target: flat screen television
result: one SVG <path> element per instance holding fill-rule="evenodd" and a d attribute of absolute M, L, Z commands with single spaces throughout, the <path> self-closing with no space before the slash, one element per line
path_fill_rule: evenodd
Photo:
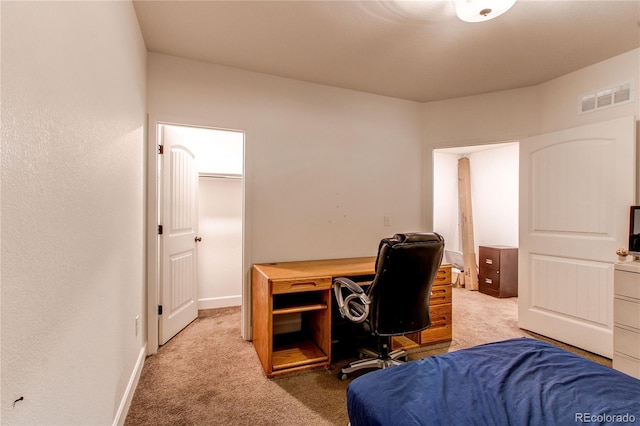
<path fill-rule="evenodd" d="M 631 255 L 640 256 L 640 206 L 631 206 L 630 211 L 629 239 L 628 250 Z"/>

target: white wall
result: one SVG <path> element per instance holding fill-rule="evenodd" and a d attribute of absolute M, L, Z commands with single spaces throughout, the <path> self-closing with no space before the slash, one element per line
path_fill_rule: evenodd
<path fill-rule="evenodd" d="M 303 82 L 158 54 L 150 53 L 148 59 L 148 107 L 151 123 L 164 122 L 240 130 L 245 133 L 243 297 L 243 337 L 250 338 L 250 270 L 252 263 L 375 255 L 380 239 L 401 232 L 425 230 L 427 222 L 424 201 L 424 154 L 421 136 L 421 104 L 413 102 Z M 149 313 L 153 316 L 153 288 L 149 298 Z M 391 216 L 391 226 L 385 226 L 384 216 Z M 149 348 L 154 351 L 155 343 L 150 337 Z"/>
<path fill-rule="evenodd" d="M 640 68 L 640 49 L 634 50 L 542 84 L 538 88 L 540 107 L 538 112 L 539 122 L 539 133 L 546 133 L 554 131 L 633 115 L 640 116 L 640 90 L 638 77 Z M 634 102 L 607 108 L 583 114 L 579 114 L 579 102 L 581 95 L 602 89 L 613 87 L 626 82 L 631 82 L 632 86 Z"/>
<path fill-rule="evenodd" d="M 497 245 L 518 246 L 519 202 L 518 194 L 519 176 L 519 155 L 518 144 L 513 143 L 486 150 L 479 151 L 469 154 L 471 173 L 472 206 L 474 218 L 474 239 L 476 246 L 485 245 Z"/>
<path fill-rule="evenodd" d="M 129 391 L 144 360 L 144 323 L 136 336 L 135 318 L 143 313 L 144 288 L 143 199 L 144 190 L 145 50 L 133 8 L 130 2 L 2 2 L 2 171 L 2 230 L 1 417 L 1 424 L 105 425 L 124 420 Z M 25 397 L 14 406 L 12 401 Z"/>
<path fill-rule="evenodd" d="M 152 119 L 245 131 L 245 204 L 247 244 L 245 255 L 248 264 L 259 262 L 374 255 L 380 239 L 396 232 L 425 230 L 422 177 L 423 159 L 420 116 L 421 104 L 417 103 L 281 78 L 151 53 L 148 64 L 148 108 Z M 391 215 L 392 226 L 384 227 L 384 215 Z"/>
<path fill-rule="evenodd" d="M 531 136 L 564 128 L 569 128 L 631 115 L 640 116 L 639 88 L 640 62 L 640 50 L 637 49 L 537 86 L 482 95 L 428 103 L 423 105 L 424 140 L 428 165 L 432 163 L 432 149 L 501 142 L 522 141 Z M 634 92 L 634 102 L 620 105 L 585 114 L 579 114 L 579 101 L 582 94 L 604 88 L 611 87 L 624 82 L 631 82 Z M 427 204 L 431 205 L 433 198 L 433 175 L 427 170 L 425 175 Z"/>
<path fill-rule="evenodd" d="M 540 134 L 562 129 L 634 115 L 636 120 L 640 120 L 640 49 L 636 49 L 613 58 L 593 65 L 541 85 L 539 89 L 540 103 L 540 110 L 538 114 L 540 119 Z M 578 114 L 578 100 L 582 94 L 591 93 L 595 90 L 608 88 L 631 81 L 633 102 L 599 110 L 584 114 Z M 640 204 L 640 132 L 638 132 L 636 170 L 636 202 Z"/>
<path fill-rule="evenodd" d="M 640 114 L 638 82 L 640 63 L 640 48 L 626 53 L 567 75 L 536 86 L 481 95 L 427 103 L 423 105 L 424 138 L 428 146 L 436 148 L 520 140 L 529 136 L 592 123 L 606 121 L 614 118 Z M 634 92 L 634 102 L 603 109 L 584 114 L 579 114 L 580 95 L 596 90 L 613 86 L 624 82 L 631 82 Z"/>
<path fill-rule="evenodd" d="M 447 249 L 462 251 L 461 237 L 459 227 L 458 160 L 463 157 L 469 158 L 471 178 L 472 207 L 474 222 L 474 238 L 475 246 L 484 245 L 501 245 L 518 246 L 518 198 L 519 152 L 517 143 L 509 144 L 492 144 L 481 150 L 470 150 L 467 154 L 449 153 L 446 149 L 434 151 L 434 230 L 441 233 L 445 238 Z"/>
<path fill-rule="evenodd" d="M 200 177 L 199 182 L 199 234 L 203 240 L 197 245 L 198 253 L 198 309 L 208 309 L 241 305 L 242 299 L 242 179 L 234 179 Z"/>

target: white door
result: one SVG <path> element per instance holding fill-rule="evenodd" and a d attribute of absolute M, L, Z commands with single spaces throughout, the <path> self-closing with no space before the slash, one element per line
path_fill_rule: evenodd
<path fill-rule="evenodd" d="M 197 264 L 196 241 L 198 229 L 198 207 L 197 203 L 198 185 L 198 174 L 194 154 L 181 143 L 181 137 L 178 130 L 169 126 L 161 126 L 163 146 L 162 163 L 161 217 L 160 222 L 163 227 L 160 244 L 160 287 L 160 303 L 162 307 L 159 323 L 159 345 L 165 343 L 196 318 L 198 313 L 197 296 Z"/>
<path fill-rule="evenodd" d="M 520 198 L 519 265 L 519 327 L 570 344 L 607 357 L 612 357 L 613 265 L 617 259 L 615 252 L 617 248 L 626 246 L 629 206 L 633 204 L 635 187 L 635 121 L 633 116 L 533 137 L 520 143 Z"/>

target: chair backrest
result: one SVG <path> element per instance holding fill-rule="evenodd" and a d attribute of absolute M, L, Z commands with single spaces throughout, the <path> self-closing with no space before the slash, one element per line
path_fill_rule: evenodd
<path fill-rule="evenodd" d="M 391 238 L 384 239 L 380 242 L 376 264 L 376 275 L 368 291 L 371 302 L 369 318 L 369 325 L 373 334 L 381 336 L 402 335 L 422 330 L 430 326 L 431 322 L 429 308 L 432 285 L 442 261 L 444 246 L 444 238 L 436 233 L 412 233 L 410 234 L 397 234 Z"/>

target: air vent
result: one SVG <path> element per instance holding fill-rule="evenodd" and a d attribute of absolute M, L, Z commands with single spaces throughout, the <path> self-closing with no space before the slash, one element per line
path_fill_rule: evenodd
<path fill-rule="evenodd" d="M 631 100 L 631 84 L 626 84 L 613 89 L 613 100 L 614 104 L 626 102 Z"/>
<path fill-rule="evenodd" d="M 581 111 L 584 112 L 590 111 L 595 109 L 596 107 L 596 95 L 587 95 L 582 97 L 582 104 Z"/>
<path fill-rule="evenodd" d="M 583 113 L 594 111 L 599 109 L 613 106 L 632 101 L 631 88 L 631 83 L 626 83 L 615 87 L 604 89 L 596 92 L 582 95 L 580 101 L 580 112 Z"/>
<path fill-rule="evenodd" d="M 611 89 L 608 89 L 597 93 L 597 107 L 595 108 L 602 108 L 611 105 L 613 102 L 613 93 Z"/>

